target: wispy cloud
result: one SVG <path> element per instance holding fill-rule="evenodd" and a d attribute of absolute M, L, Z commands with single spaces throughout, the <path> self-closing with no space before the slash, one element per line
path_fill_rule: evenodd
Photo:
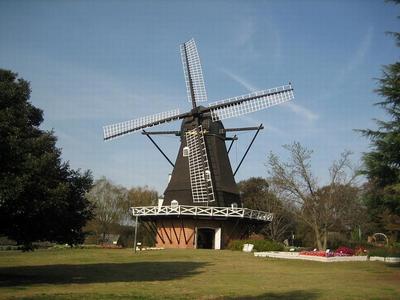
<path fill-rule="evenodd" d="M 348 73 L 352 71 L 364 61 L 365 57 L 368 52 L 370 48 L 372 43 L 374 27 L 370 26 L 364 36 L 357 50 L 356 50 L 355 54 L 344 69 L 344 73 Z"/>
<path fill-rule="evenodd" d="M 304 107 L 298 104 L 296 104 L 292 102 L 287 102 L 289 103 L 285 103 L 284 107 L 288 107 L 291 111 L 300 116 L 308 121 L 314 121 L 318 119 L 319 115 Z M 246 80 L 234 73 L 225 69 L 221 69 L 221 71 L 233 80 L 241 85 L 245 88 L 250 92 L 253 92 L 259 90 L 258 88 Z"/>
<path fill-rule="evenodd" d="M 232 72 L 225 69 L 220 69 L 221 73 L 222 72 L 232 79 L 236 82 L 243 86 L 245 88 L 250 92 L 254 92 L 254 91 L 258 90 L 256 87 L 246 80 L 233 73 Z"/>
<path fill-rule="evenodd" d="M 362 64 L 371 46 L 373 37 L 374 27 L 370 26 L 360 42 L 358 47 L 355 51 L 353 56 L 351 56 L 347 63 L 342 68 L 339 73 L 335 82 L 335 85 L 341 85 L 346 79 L 349 74 Z"/>
<path fill-rule="evenodd" d="M 358 43 L 353 55 L 346 61 L 338 71 L 337 76 L 335 76 L 333 80 L 329 81 L 329 88 L 320 95 L 320 99 L 328 99 L 334 96 L 337 89 L 347 83 L 349 79 L 352 74 L 358 67 L 362 65 L 371 47 L 374 34 L 374 27 L 370 26 L 362 38 Z"/>
<path fill-rule="evenodd" d="M 304 107 L 299 105 L 292 102 L 286 102 L 288 103 L 284 103 L 284 106 L 288 108 L 293 112 L 301 116 L 309 121 L 314 121 L 318 119 L 319 117 L 319 115 Z"/>
<path fill-rule="evenodd" d="M 250 19 L 248 18 L 240 22 L 239 27 L 236 34 L 236 39 L 235 41 L 237 45 L 242 47 L 247 46 L 252 43 L 252 39 L 255 33 L 256 32 L 254 22 Z"/>
<path fill-rule="evenodd" d="M 270 59 L 270 63 L 279 64 L 282 56 L 282 47 L 281 36 L 277 27 L 273 22 L 271 18 L 267 18 L 262 21 L 262 24 L 256 23 L 255 19 L 251 17 L 247 17 L 242 19 L 238 22 L 234 32 L 233 44 L 237 49 L 238 57 L 244 61 L 263 59 Z M 263 43 L 268 43 L 268 52 L 261 52 L 258 50 Z M 256 30 L 261 27 L 263 31 Z"/>

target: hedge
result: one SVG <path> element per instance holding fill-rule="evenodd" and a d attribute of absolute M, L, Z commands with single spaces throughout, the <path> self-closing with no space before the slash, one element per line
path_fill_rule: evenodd
<path fill-rule="evenodd" d="M 231 250 L 238 251 L 242 251 L 244 243 L 245 244 L 253 244 L 254 246 L 253 251 L 281 251 L 285 248 L 283 244 L 268 240 L 254 240 L 248 239 L 246 240 L 232 240 L 228 245 L 228 249 Z"/>

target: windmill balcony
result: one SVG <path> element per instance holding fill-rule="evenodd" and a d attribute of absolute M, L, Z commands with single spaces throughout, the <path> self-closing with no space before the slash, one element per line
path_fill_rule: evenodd
<path fill-rule="evenodd" d="M 132 216 L 144 217 L 161 216 L 181 216 L 204 217 L 219 219 L 222 218 L 235 218 L 248 219 L 263 222 L 270 222 L 273 217 L 272 213 L 245 208 L 227 207 L 218 207 L 179 205 L 172 206 L 153 206 L 131 207 Z"/>

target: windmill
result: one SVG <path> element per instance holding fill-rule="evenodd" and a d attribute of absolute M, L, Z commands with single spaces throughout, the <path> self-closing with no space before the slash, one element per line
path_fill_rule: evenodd
<path fill-rule="evenodd" d="M 238 169 L 233 173 L 229 160 L 228 153 L 235 139 L 226 136 L 227 132 L 247 130 L 256 130 L 256 133 L 243 158 L 241 163 L 262 126 L 241 128 L 223 128 L 222 120 L 237 117 L 274 106 L 293 99 L 293 89 L 291 84 L 252 93 L 211 103 L 204 107 L 198 104 L 207 101 L 207 97 L 200 60 L 195 42 L 192 38 L 180 46 L 181 57 L 185 79 L 188 99 L 192 107 L 190 111 L 181 114 L 177 109 L 103 127 L 104 140 L 109 140 L 140 131 L 148 137 L 174 168 L 168 185 L 164 193 L 164 198 L 158 206 L 132 208 L 133 214 L 146 221 L 147 228 L 157 235 L 157 244 L 167 246 L 168 242 L 171 247 L 184 247 L 192 244 L 195 246 L 207 239 L 207 233 L 203 231 L 203 237 L 199 236 L 198 223 L 192 220 L 208 221 L 204 226 L 210 229 L 212 221 L 228 220 L 230 225 L 220 227 L 219 240 L 221 240 L 221 227 L 232 227 L 232 219 L 252 221 L 247 224 L 252 224 L 258 221 L 268 221 L 272 216 L 268 213 L 242 208 L 240 197 L 234 177 Z M 180 148 L 174 165 L 151 136 L 158 134 L 172 134 L 180 136 Z M 182 120 L 180 131 L 147 131 L 147 128 L 180 120 Z M 213 243 L 215 247 L 218 233 L 215 228 Z M 232 141 L 228 150 L 226 146 L 226 141 Z M 231 236 L 235 236 L 235 230 L 231 228 Z M 185 242 L 181 242 L 182 229 Z M 179 218 L 178 227 L 173 224 Z M 193 235 L 187 239 L 186 233 Z M 230 238 L 223 234 L 225 240 Z M 180 232 L 178 238 L 177 228 Z M 163 223 L 172 224 L 167 226 Z"/>

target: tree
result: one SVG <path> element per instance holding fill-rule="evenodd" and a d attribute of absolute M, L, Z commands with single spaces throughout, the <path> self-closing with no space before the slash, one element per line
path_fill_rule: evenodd
<path fill-rule="evenodd" d="M 73 244 L 80 243 L 83 239 L 82 227 L 92 216 L 92 207 L 85 197 L 85 193 L 91 187 L 92 179 L 90 172 L 86 171 L 82 175 L 79 171 L 71 170 L 68 163 L 63 163 L 60 158 L 61 152 L 56 146 L 56 138 L 53 132 L 43 131 L 39 127 L 43 120 L 43 112 L 29 102 L 30 94 L 30 84 L 21 78 L 17 79 L 17 74 L 7 70 L 0 69 L 0 214 L 0 233 L 5 235 L 23 245 L 25 250 L 32 250 L 32 242 L 45 240 Z"/>
<path fill-rule="evenodd" d="M 143 186 L 145 187 L 135 187 L 131 188 L 128 192 L 129 205 L 132 206 L 151 206 L 156 205 L 156 202 L 158 198 L 158 194 L 156 190 L 151 189 L 147 186 Z"/>
<path fill-rule="evenodd" d="M 101 236 L 101 240 L 103 243 L 106 239 L 106 234 L 111 233 L 113 227 L 120 225 L 129 217 L 127 190 L 124 187 L 116 185 L 104 177 L 103 177 L 95 181 L 93 188 L 90 191 L 87 196 L 89 200 L 95 207 L 94 211 L 95 215 L 94 225 L 96 233 Z"/>
<path fill-rule="evenodd" d="M 129 207 L 140 206 L 153 206 L 157 204 L 158 194 L 155 190 L 148 187 L 147 185 L 143 187 L 135 187 L 131 188 L 128 192 L 128 199 Z M 148 230 L 139 219 L 139 225 L 137 235 L 137 239 L 144 245 L 153 246 L 156 241 L 156 237 L 154 232 Z M 125 235 L 121 235 L 125 240 L 126 245 L 133 245 L 134 235 L 134 231 L 131 226 L 131 231 L 125 231 Z M 134 227 L 136 225 L 133 223 Z"/>
<path fill-rule="evenodd" d="M 375 92 L 384 99 L 377 103 L 388 115 L 388 120 L 376 120 L 378 127 L 376 130 L 368 129 L 360 131 L 371 141 L 372 151 L 365 153 L 363 157 L 364 167 L 363 173 L 368 178 L 367 191 L 365 197 L 365 201 L 369 211 L 370 220 L 376 225 L 374 230 L 385 230 L 391 233 L 393 240 L 397 240 L 400 229 L 400 61 L 384 66 L 382 78 L 378 80 L 378 87 Z M 395 38 L 399 47 L 400 45 L 400 33 L 396 32 L 390 32 Z M 393 1 L 397 5 L 400 1 Z"/>
<path fill-rule="evenodd" d="M 273 213 L 273 219 L 260 231 L 266 236 L 275 241 L 281 242 L 286 238 L 287 238 L 294 224 L 292 217 L 284 202 L 283 202 L 270 190 L 269 185 L 266 179 L 259 177 L 253 177 L 239 182 L 238 185 L 244 207 L 257 210 L 265 211 Z"/>
<path fill-rule="evenodd" d="M 122 186 L 116 185 L 106 178 L 104 177 L 96 180 L 94 186 L 88 194 L 88 197 L 95 207 L 95 217 L 90 223 L 87 228 L 95 232 L 97 241 L 104 242 L 106 239 L 106 235 L 111 233 L 120 235 L 118 243 L 124 247 L 133 246 L 134 228 L 136 225 L 130 211 L 130 207 L 137 206 L 147 206 L 154 205 L 158 196 L 157 192 L 147 187 L 134 187 L 128 190 Z M 154 235 L 146 232 L 145 228 L 139 226 L 138 235 L 139 240 L 151 246 L 154 242 Z"/>
<path fill-rule="evenodd" d="M 290 158 L 288 162 L 281 162 L 277 156 L 271 153 L 268 162 L 270 178 L 269 181 L 281 197 L 292 204 L 293 211 L 300 219 L 312 229 L 316 245 L 320 249 L 326 249 L 328 242 L 328 236 L 329 232 L 334 230 L 352 227 L 358 222 L 359 218 L 356 216 L 362 208 L 358 199 L 358 189 L 354 183 L 356 177 L 356 173 L 349 160 L 351 152 L 344 152 L 338 160 L 333 163 L 329 171 L 330 175 L 330 182 L 325 186 L 320 186 L 316 177 L 312 174 L 311 167 L 311 151 L 301 146 L 300 143 L 294 143 L 283 147 L 290 152 Z"/>

